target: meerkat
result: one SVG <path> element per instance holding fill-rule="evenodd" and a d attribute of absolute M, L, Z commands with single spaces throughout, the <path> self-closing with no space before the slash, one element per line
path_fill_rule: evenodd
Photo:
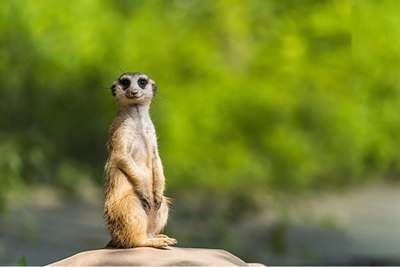
<path fill-rule="evenodd" d="M 155 129 L 149 114 L 149 110 L 152 99 L 156 92 L 157 86 L 146 74 L 137 72 L 129 72 L 121 75 L 112 85 L 111 89 L 118 106 L 118 113 L 112 125 L 108 145 L 109 156 L 105 168 L 105 192 L 104 215 L 111 237 L 108 247 L 128 248 L 137 247 L 154 247 L 159 248 L 177 244 L 176 240 L 160 233 L 167 223 L 168 215 L 168 199 L 164 196 L 165 182 L 162 165 L 158 150 Z"/>

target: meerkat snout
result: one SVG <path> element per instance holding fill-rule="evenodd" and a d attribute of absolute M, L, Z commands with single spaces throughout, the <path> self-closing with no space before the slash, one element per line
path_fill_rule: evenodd
<path fill-rule="evenodd" d="M 136 97 L 137 97 L 138 93 L 138 91 L 136 90 L 127 90 L 126 93 L 125 92 L 127 98 L 132 99 Z"/>

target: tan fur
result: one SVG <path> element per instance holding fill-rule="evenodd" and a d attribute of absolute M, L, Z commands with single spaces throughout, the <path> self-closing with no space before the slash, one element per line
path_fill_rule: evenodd
<path fill-rule="evenodd" d="M 117 101 L 119 110 L 111 128 L 110 138 L 108 142 L 109 156 L 105 168 L 105 194 L 104 215 L 111 237 L 109 246 L 126 248 L 147 246 L 152 247 L 164 247 L 178 243 L 175 239 L 159 234 L 167 223 L 168 213 L 168 199 L 163 195 L 165 186 L 165 179 L 161 162 L 158 151 L 155 130 L 149 114 L 149 107 L 156 88 L 155 83 L 143 73 L 126 73 L 113 83 L 112 91 Z M 139 85 L 139 79 L 145 79 L 147 83 L 142 89 Z M 124 82 L 130 85 L 124 87 Z"/>

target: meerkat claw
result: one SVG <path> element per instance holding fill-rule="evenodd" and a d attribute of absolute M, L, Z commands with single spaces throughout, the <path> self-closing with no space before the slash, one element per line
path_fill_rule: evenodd
<path fill-rule="evenodd" d="M 158 201 L 155 202 L 157 210 L 160 209 L 162 202 L 162 200 Z"/>
<path fill-rule="evenodd" d="M 163 199 L 163 198 L 162 194 L 158 194 L 154 193 L 154 203 L 157 210 L 159 210 L 161 206 Z"/>
<path fill-rule="evenodd" d="M 151 204 L 148 198 L 141 198 L 142 205 L 145 210 L 148 211 L 151 209 Z"/>

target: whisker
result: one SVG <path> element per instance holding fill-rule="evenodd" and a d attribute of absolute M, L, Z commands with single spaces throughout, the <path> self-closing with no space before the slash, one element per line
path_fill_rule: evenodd
<path fill-rule="evenodd" d="M 121 73 L 121 75 L 125 73 L 125 71 L 121 68 L 120 64 L 118 67 Z"/>

